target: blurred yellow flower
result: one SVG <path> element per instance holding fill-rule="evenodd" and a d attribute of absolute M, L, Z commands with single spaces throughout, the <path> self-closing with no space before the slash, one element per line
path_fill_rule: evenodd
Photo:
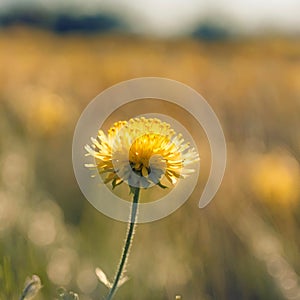
<path fill-rule="evenodd" d="M 115 123 L 108 131 L 107 135 L 100 129 L 97 138 L 91 138 L 92 145 L 86 145 L 87 155 L 94 156 L 96 164 L 86 164 L 86 167 L 96 168 L 100 174 L 108 174 L 103 182 L 107 183 L 112 182 L 113 188 L 118 185 L 124 182 L 128 183 L 132 187 L 141 187 L 146 188 L 152 185 L 158 185 L 162 187 L 161 181 L 164 176 L 172 185 L 176 184 L 179 178 L 183 178 L 194 171 L 185 167 L 199 160 L 199 156 L 195 149 L 185 142 L 182 135 L 175 132 L 170 125 L 156 118 L 154 119 L 141 117 Z"/>
<path fill-rule="evenodd" d="M 24 122 L 27 129 L 31 134 L 39 136 L 51 136 L 62 132 L 61 129 L 68 125 L 75 109 L 75 105 L 71 105 L 67 99 L 52 91 L 43 87 L 37 86 L 29 86 L 18 91 L 17 99 L 11 103 L 14 110 L 23 122 Z"/>
<path fill-rule="evenodd" d="M 256 158 L 255 166 L 252 171 L 252 183 L 254 190 L 259 197 L 271 203 L 275 203 L 285 205 L 294 204 L 298 200 L 299 194 L 299 181 L 300 177 L 299 170 L 299 163 L 292 157 L 286 153 L 274 152 Z"/>

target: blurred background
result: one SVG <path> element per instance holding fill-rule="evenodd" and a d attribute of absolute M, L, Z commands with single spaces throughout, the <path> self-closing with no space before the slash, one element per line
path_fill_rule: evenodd
<path fill-rule="evenodd" d="M 181 81 L 201 93 L 208 101 L 220 119 L 227 140 L 228 154 L 227 170 L 221 187 L 213 202 L 203 210 L 196 207 L 209 172 L 210 164 L 209 146 L 205 135 L 180 113 L 181 118 L 196 132 L 201 160 L 199 185 L 189 200 L 179 210 L 163 220 L 138 226 L 128 265 L 129 280 L 118 292 L 116 299 L 174 299 L 177 294 L 188 300 L 239 299 L 300 299 L 300 241 L 299 237 L 300 221 L 300 118 L 300 2 L 296 0 L 253 1 L 157 0 L 50 1 L 21 1 L 0 0 L 0 299 L 19 299 L 26 277 L 37 273 L 41 278 L 43 287 L 36 299 L 55 299 L 59 286 L 76 292 L 82 300 L 102 299 L 108 291 L 98 280 L 94 271 L 96 267 L 102 268 L 109 278 L 113 278 L 126 232 L 126 224 L 109 219 L 94 209 L 80 192 L 73 173 L 71 157 L 72 136 L 77 121 L 83 109 L 94 97 L 106 88 L 121 81 L 144 76 L 159 76 Z M 154 108 L 160 112 L 159 104 Z"/>

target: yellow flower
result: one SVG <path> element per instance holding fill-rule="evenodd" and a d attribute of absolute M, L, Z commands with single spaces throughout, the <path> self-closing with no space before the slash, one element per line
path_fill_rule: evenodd
<path fill-rule="evenodd" d="M 175 132 L 170 125 L 158 119 L 147 118 L 141 117 L 115 123 L 108 131 L 107 135 L 100 129 L 97 138 L 91 138 L 92 145 L 86 145 L 87 155 L 92 155 L 95 159 L 95 164 L 86 164 L 85 166 L 91 168 L 96 168 L 100 174 L 106 174 L 104 183 L 112 183 L 113 188 L 121 183 L 126 182 L 130 187 L 147 188 L 153 185 L 158 185 L 164 187 L 160 182 L 164 176 L 172 185 L 176 184 L 179 178 L 183 178 L 195 170 L 186 168 L 186 167 L 199 159 L 198 153 L 185 142 L 182 135 Z"/>
<path fill-rule="evenodd" d="M 251 174 L 252 184 L 254 191 L 260 198 L 270 204 L 274 204 L 282 206 L 289 206 L 293 207 L 293 205 L 297 204 L 299 199 L 299 180 L 300 178 L 299 165 L 296 159 L 289 154 L 282 151 L 275 151 L 257 157 Z"/>

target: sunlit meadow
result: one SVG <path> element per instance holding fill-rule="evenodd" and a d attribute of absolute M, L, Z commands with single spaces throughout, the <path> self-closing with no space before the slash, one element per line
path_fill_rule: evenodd
<path fill-rule="evenodd" d="M 166 41 L 147 38 L 112 35 L 57 35 L 47 32 L 16 27 L 0 31 L 0 173 L 0 299 L 20 299 L 26 279 L 34 274 L 40 276 L 42 287 L 35 299 L 43 300 L 61 297 L 69 291 L 78 294 L 80 300 L 103 299 L 108 290 L 97 278 L 95 270 L 99 265 L 109 278 L 113 278 L 126 232 L 126 224 L 107 218 L 92 207 L 80 192 L 73 173 L 71 158 L 71 145 L 74 128 L 82 110 L 99 93 L 113 84 L 135 77 L 158 76 L 177 80 L 191 86 L 206 98 L 220 119 L 227 140 L 228 154 L 228 166 L 221 188 L 212 203 L 203 210 L 196 207 L 209 173 L 210 161 L 209 145 L 204 133 L 194 124 L 201 161 L 200 183 L 187 203 L 167 218 L 153 223 L 139 225 L 129 259 L 126 275 L 130 278 L 119 290 L 116 299 L 174 299 L 179 294 L 183 300 L 244 299 L 300 299 L 300 241 L 299 237 L 300 221 L 300 117 L 300 40 L 284 38 L 250 38 L 207 43 L 187 38 Z"/>

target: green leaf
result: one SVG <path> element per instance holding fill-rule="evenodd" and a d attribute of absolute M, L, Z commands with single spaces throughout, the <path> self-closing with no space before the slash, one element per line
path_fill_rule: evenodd
<path fill-rule="evenodd" d="M 164 185 L 160 182 L 158 182 L 157 185 L 163 189 L 169 188 L 168 187 Z"/>
<path fill-rule="evenodd" d="M 112 185 L 112 189 L 113 189 L 117 186 L 123 183 L 123 180 L 118 179 L 120 178 L 115 178 L 114 180 L 113 178 Z"/>

